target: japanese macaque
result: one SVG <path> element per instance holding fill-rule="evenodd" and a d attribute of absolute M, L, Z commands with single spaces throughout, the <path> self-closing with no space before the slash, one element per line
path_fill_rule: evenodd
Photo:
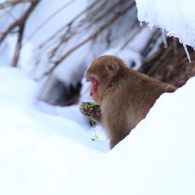
<path fill-rule="evenodd" d="M 99 105 L 95 104 L 92 109 L 87 109 L 86 105 L 90 102 L 83 102 L 80 109 L 82 114 L 88 116 L 92 120 L 102 125 L 106 131 L 107 136 L 110 140 L 110 149 L 111 149 L 129 134 L 132 129 L 136 127 L 136 126 L 141 120 L 145 118 L 148 112 L 162 93 L 167 92 L 173 92 L 177 89 L 175 87 L 161 82 L 136 71 L 132 70 L 126 66 L 124 62 L 120 59 L 114 56 L 103 56 L 93 61 L 86 73 L 86 79 L 92 83 L 90 91 L 90 95 L 95 102 L 99 103 Z"/>

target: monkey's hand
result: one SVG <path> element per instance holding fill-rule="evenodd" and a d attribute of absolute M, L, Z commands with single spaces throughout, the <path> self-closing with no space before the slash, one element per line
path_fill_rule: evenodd
<path fill-rule="evenodd" d="M 82 102 L 80 108 L 81 113 L 84 115 L 88 117 L 95 122 L 100 123 L 101 123 L 101 112 L 100 105 L 98 103 L 94 102 Z"/>

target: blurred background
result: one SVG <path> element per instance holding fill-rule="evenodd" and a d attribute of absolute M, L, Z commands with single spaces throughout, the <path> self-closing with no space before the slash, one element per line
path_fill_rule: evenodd
<path fill-rule="evenodd" d="M 85 72 L 92 61 L 102 55 L 115 55 L 124 60 L 128 67 L 180 88 L 191 77 L 195 75 L 195 55 L 194 51 L 191 47 L 187 47 L 192 62 L 190 64 L 183 47 L 176 38 L 171 37 L 167 37 L 166 33 L 157 28 L 149 28 L 146 23 L 140 23 L 137 19 L 137 12 L 135 0 L 59 0 L 55 1 L 49 0 L 0 0 L 0 66 L 18 67 L 23 69 L 29 74 L 31 78 L 37 81 L 40 85 L 39 99 L 50 104 L 64 106 L 75 104 L 81 101 L 90 99 L 84 77 Z"/>

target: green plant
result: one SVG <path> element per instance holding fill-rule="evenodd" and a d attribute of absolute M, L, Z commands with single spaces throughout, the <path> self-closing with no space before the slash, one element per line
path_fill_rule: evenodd
<path fill-rule="evenodd" d="M 93 118 L 93 114 L 92 114 L 94 106 L 99 105 L 97 102 L 87 102 L 81 107 L 79 108 L 86 110 L 88 114 L 88 116 L 91 122 L 92 126 L 92 127 L 94 130 L 94 136 L 90 139 L 93 141 L 94 141 L 98 138 L 97 134 L 95 130 L 96 124 L 93 120 L 90 119 Z"/>

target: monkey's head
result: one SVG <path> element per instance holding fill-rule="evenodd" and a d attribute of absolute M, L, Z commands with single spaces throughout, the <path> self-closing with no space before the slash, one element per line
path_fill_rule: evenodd
<path fill-rule="evenodd" d="M 106 90 L 115 78 L 116 76 L 121 75 L 125 72 L 127 68 L 123 61 L 120 59 L 114 56 L 103 56 L 99 58 L 95 60 L 94 60 L 87 71 L 86 76 L 87 81 L 90 81 L 92 84 L 90 92 L 90 96 L 94 99 L 93 100 L 99 103 L 101 103 L 102 100 Z"/>

